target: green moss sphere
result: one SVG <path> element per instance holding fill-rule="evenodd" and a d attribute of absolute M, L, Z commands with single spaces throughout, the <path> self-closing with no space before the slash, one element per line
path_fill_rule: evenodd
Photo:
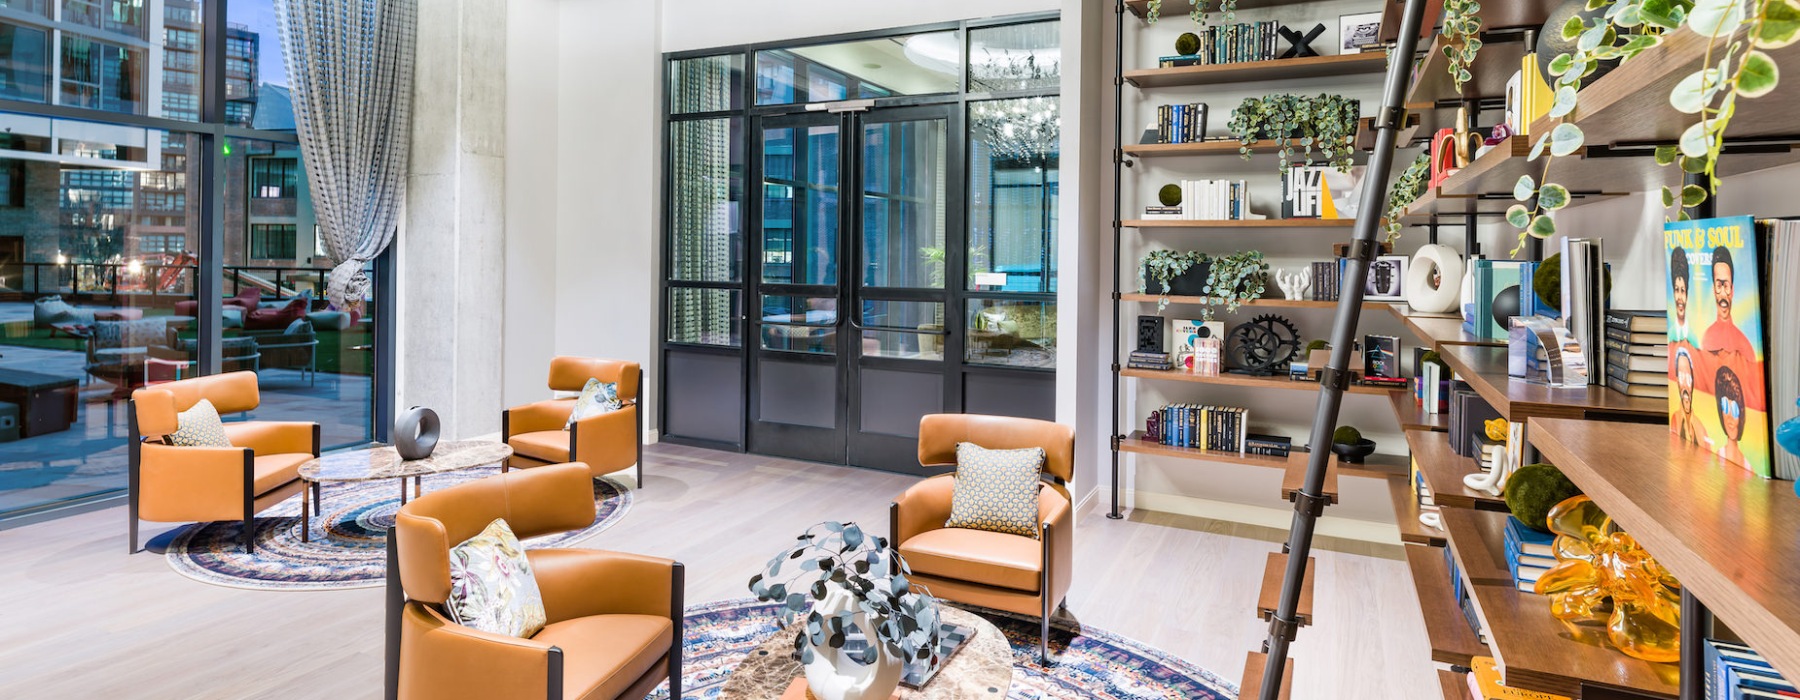
<path fill-rule="evenodd" d="M 1363 437 L 1359 430 L 1351 426 L 1340 426 L 1333 432 L 1333 442 L 1338 444 L 1353 445 L 1361 443 Z"/>
<path fill-rule="evenodd" d="M 1196 33 L 1188 32 L 1180 35 L 1177 39 L 1175 45 L 1176 50 L 1179 55 L 1186 56 L 1194 55 L 1198 53 L 1200 46 L 1200 40 Z"/>
<path fill-rule="evenodd" d="M 1561 308 L 1561 289 L 1562 275 L 1560 267 L 1560 253 L 1549 256 L 1538 265 L 1532 281 L 1534 292 L 1544 305 L 1554 308 Z M 1609 297 L 1612 286 L 1611 270 L 1607 267 L 1603 284 L 1605 294 Z"/>
<path fill-rule="evenodd" d="M 1310 353 L 1311 351 L 1325 349 L 1329 348 L 1329 343 L 1322 339 L 1315 339 L 1307 344 L 1305 348 L 1306 352 Z"/>
<path fill-rule="evenodd" d="M 1162 205 L 1171 207 L 1180 205 L 1182 201 L 1182 189 L 1179 185 L 1173 184 L 1168 184 L 1159 189 L 1158 198 Z"/>
<path fill-rule="evenodd" d="M 1521 467 L 1509 477 L 1503 493 L 1510 512 L 1525 525 L 1539 531 L 1548 532 L 1547 517 L 1550 510 L 1559 503 L 1583 492 L 1553 465 L 1540 463 Z"/>

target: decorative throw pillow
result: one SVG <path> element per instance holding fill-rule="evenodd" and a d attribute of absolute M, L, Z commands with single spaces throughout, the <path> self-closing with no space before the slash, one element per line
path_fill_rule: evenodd
<path fill-rule="evenodd" d="M 603 382 L 595 378 L 589 378 L 577 399 L 564 430 L 572 430 L 579 421 L 585 418 L 618 410 L 623 407 L 617 396 L 617 383 Z"/>
<path fill-rule="evenodd" d="M 175 446 L 194 447 L 232 447 L 224 432 L 221 418 L 213 404 L 208 399 L 202 399 L 189 409 L 178 413 L 178 430 L 167 436 L 168 443 Z"/>
<path fill-rule="evenodd" d="M 951 515 L 945 527 L 975 529 L 1038 538 L 1038 525 L 1040 476 L 1046 456 L 1042 448 L 991 450 L 967 442 L 958 444 Z"/>
<path fill-rule="evenodd" d="M 547 619 L 541 594 L 523 547 L 504 519 L 495 519 L 481 533 L 449 550 L 451 590 L 444 607 L 456 624 L 491 633 L 530 638 L 545 626 Z"/>

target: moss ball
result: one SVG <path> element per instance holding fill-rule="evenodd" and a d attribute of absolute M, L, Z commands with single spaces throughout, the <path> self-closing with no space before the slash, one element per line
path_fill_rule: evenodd
<path fill-rule="evenodd" d="M 1305 351 L 1309 353 L 1315 350 L 1328 349 L 1329 347 L 1329 343 L 1322 339 L 1316 339 L 1306 344 Z"/>
<path fill-rule="evenodd" d="M 1550 256 L 1538 264 L 1532 282 L 1535 294 L 1544 305 L 1553 308 L 1561 308 L 1561 293 L 1562 273 L 1560 267 L 1560 253 Z M 1610 296 L 1612 282 L 1610 268 L 1606 268 L 1604 283 L 1604 295 Z"/>
<path fill-rule="evenodd" d="M 1171 207 L 1180 205 L 1182 201 L 1182 189 L 1179 185 L 1173 184 L 1168 184 L 1159 189 L 1158 198 L 1162 205 Z"/>
<path fill-rule="evenodd" d="M 1188 32 L 1180 35 L 1177 39 L 1175 45 L 1176 50 L 1179 55 L 1186 56 L 1194 55 L 1198 53 L 1200 46 L 1200 40 L 1196 33 Z"/>
<path fill-rule="evenodd" d="M 1526 526 L 1539 531 L 1548 532 L 1547 516 L 1552 508 L 1561 502 L 1583 492 L 1553 465 L 1540 463 L 1521 467 L 1509 477 L 1504 490 L 1504 499 L 1511 513 Z"/>
<path fill-rule="evenodd" d="M 1333 432 L 1333 442 L 1339 444 L 1353 445 L 1358 444 L 1364 439 L 1359 430 L 1351 426 L 1340 426 Z"/>

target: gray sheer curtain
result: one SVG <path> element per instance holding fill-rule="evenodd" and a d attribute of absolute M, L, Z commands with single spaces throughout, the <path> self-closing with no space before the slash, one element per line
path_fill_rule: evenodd
<path fill-rule="evenodd" d="M 275 4 L 292 93 L 296 125 L 316 216 L 326 252 L 339 263 L 331 272 L 326 297 L 341 309 L 360 308 L 372 285 L 363 268 L 390 244 L 403 199 L 409 154 L 417 12 L 416 0 L 278 0 Z"/>

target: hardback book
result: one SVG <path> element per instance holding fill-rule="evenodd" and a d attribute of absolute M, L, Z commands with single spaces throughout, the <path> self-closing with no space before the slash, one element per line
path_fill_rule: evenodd
<path fill-rule="evenodd" d="M 1627 382 L 1623 382 L 1608 376 L 1607 387 L 1611 390 L 1628 396 L 1663 399 L 1668 397 L 1669 389 L 1667 383 L 1655 384 L 1635 384 Z M 1658 377 L 1664 376 L 1659 373 Z"/>
<path fill-rule="evenodd" d="M 1629 384 L 1651 384 L 1659 381 L 1666 383 L 1667 378 L 1666 372 L 1658 371 L 1634 371 L 1622 366 L 1608 363 L 1605 370 L 1608 379 L 1620 381 Z"/>
<path fill-rule="evenodd" d="M 1659 363 L 1665 370 L 1669 347 L 1664 336 L 1658 335 L 1655 344 L 1636 344 L 1609 337 L 1604 340 L 1605 348 L 1637 356 L 1648 356 L 1660 358 L 1665 358 Z"/>
<path fill-rule="evenodd" d="M 1318 218 L 1324 214 L 1325 204 L 1325 172 L 1331 168 L 1323 166 L 1311 166 L 1293 165 L 1283 180 L 1283 195 L 1281 212 L 1284 218 Z"/>
<path fill-rule="evenodd" d="M 1628 331 L 1609 326 L 1605 331 L 1606 339 L 1634 345 L 1644 345 L 1669 342 L 1665 332 L 1650 332 Z"/>
<path fill-rule="evenodd" d="M 1652 355 L 1639 355 L 1614 349 L 1608 347 L 1606 357 L 1607 365 L 1615 365 L 1632 372 L 1647 372 L 1659 375 L 1658 381 L 1666 380 L 1667 362 L 1666 357 L 1660 357 Z"/>
<path fill-rule="evenodd" d="M 1565 696 L 1504 686 L 1501 672 L 1493 657 L 1486 656 L 1472 657 L 1470 666 L 1471 670 L 1467 677 L 1470 693 L 1477 700 L 1570 700 Z"/>
<path fill-rule="evenodd" d="M 1464 329 L 1475 337 L 1486 340 L 1505 340 L 1509 338 L 1510 320 L 1519 310 L 1519 296 L 1522 278 L 1522 264 L 1517 261 L 1498 261 L 1478 259 L 1469 262 L 1472 266 L 1473 296 L 1463 306 Z"/>
<path fill-rule="evenodd" d="M 1630 332 L 1666 333 L 1668 327 L 1668 319 L 1665 311 L 1645 310 L 1624 310 L 1608 309 L 1605 314 L 1605 322 L 1608 328 L 1615 328 Z"/>
<path fill-rule="evenodd" d="M 1773 476 L 1768 395 L 1768 376 L 1764 365 L 1763 270 L 1757 223 L 1749 216 L 1666 222 L 1664 229 L 1669 272 L 1665 287 L 1670 351 L 1668 371 L 1670 427 L 1676 437 L 1765 478 Z"/>
<path fill-rule="evenodd" d="M 1800 317 L 1800 222 L 1788 220 L 1766 220 L 1758 223 L 1764 237 L 1759 241 L 1763 249 L 1766 293 L 1763 297 L 1767 356 L 1765 365 L 1768 369 L 1770 418 L 1771 425 L 1779 426 L 1800 417 Z M 1773 450 L 1773 472 L 1778 479 L 1800 479 L 1800 456 L 1783 449 Z"/>

